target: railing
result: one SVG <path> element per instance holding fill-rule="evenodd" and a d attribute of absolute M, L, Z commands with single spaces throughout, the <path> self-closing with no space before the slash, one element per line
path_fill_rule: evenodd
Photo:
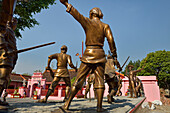
<path fill-rule="evenodd" d="M 65 95 L 65 87 L 64 89 L 63 87 L 61 96 L 64 97 Z"/>
<path fill-rule="evenodd" d="M 48 91 L 48 89 L 42 89 L 41 92 L 41 96 L 46 96 L 46 95 Z M 55 88 L 54 93 L 51 94 L 51 96 L 58 96 L 58 89 L 56 89 Z"/>
<path fill-rule="evenodd" d="M 6 89 L 8 90 L 6 90 L 8 94 L 13 94 L 15 90 L 17 90 L 18 93 L 18 89 Z"/>

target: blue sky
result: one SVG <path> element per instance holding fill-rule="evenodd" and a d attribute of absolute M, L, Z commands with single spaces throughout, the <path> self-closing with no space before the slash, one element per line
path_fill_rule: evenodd
<path fill-rule="evenodd" d="M 89 16 L 89 11 L 94 7 L 99 7 L 102 11 L 104 15 L 102 22 L 109 24 L 112 30 L 117 49 L 119 64 L 123 64 L 127 57 L 130 56 L 130 60 L 134 61 L 141 60 L 146 57 L 148 53 L 157 51 L 162 50 L 170 51 L 170 0 L 69 0 L 69 4 L 70 3 L 82 14 L 87 17 Z M 44 70 L 47 64 L 48 56 L 55 53 L 60 52 L 60 48 L 63 44 L 68 46 L 68 52 L 66 52 L 72 56 L 73 63 L 76 64 L 76 60 L 80 64 L 79 58 L 74 55 L 77 53 L 81 53 L 81 46 L 82 41 L 85 41 L 85 34 L 81 26 L 71 15 L 66 12 L 66 8 L 57 0 L 55 5 L 51 6 L 46 10 L 42 10 L 42 12 L 33 16 L 39 21 L 40 25 L 30 29 L 26 29 L 22 32 L 23 38 L 17 41 L 18 50 L 24 48 L 55 41 L 57 44 L 19 54 L 19 57 L 16 65 L 14 71 L 18 73 L 28 73 L 32 74 L 36 70 Z M 106 55 L 109 48 L 106 39 L 105 42 L 104 48 Z M 56 61 L 53 61 L 52 65 L 56 68 Z"/>

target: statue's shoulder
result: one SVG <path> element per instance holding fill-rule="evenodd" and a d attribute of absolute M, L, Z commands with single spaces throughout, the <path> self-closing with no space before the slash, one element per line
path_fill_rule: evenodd
<path fill-rule="evenodd" d="M 53 54 L 49 55 L 49 57 L 56 57 L 60 54 L 58 53 Z"/>
<path fill-rule="evenodd" d="M 53 53 L 55 54 L 51 54 L 54 55 L 59 55 L 61 53 Z"/>
<path fill-rule="evenodd" d="M 71 55 L 67 54 L 66 53 L 66 57 L 71 57 Z"/>
<path fill-rule="evenodd" d="M 105 28 L 110 28 L 110 26 L 108 24 L 104 23 L 103 24 Z"/>
<path fill-rule="evenodd" d="M 102 22 L 102 23 L 104 30 L 109 29 L 110 29 L 110 26 L 107 24 Z"/>

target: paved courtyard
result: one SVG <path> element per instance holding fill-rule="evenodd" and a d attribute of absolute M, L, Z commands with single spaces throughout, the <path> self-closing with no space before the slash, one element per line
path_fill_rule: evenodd
<path fill-rule="evenodd" d="M 0 112 L 5 113 L 50 113 L 56 109 L 64 104 L 64 102 L 60 101 L 48 101 L 48 103 L 36 103 L 37 100 L 33 100 L 32 98 L 7 98 L 8 103 L 10 104 L 10 109 L 9 107 L 8 111 L 0 111 Z M 115 102 L 111 103 L 113 104 L 108 104 L 107 102 L 107 98 L 104 98 L 103 101 L 103 108 L 106 110 L 105 113 L 123 113 L 127 112 L 131 109 L 135 107 L 135 105 L 136 105 L 144 99 L 144 97 L 136 98 L 128 98 L 124 96 L 120 97 L 115 97 Z M 87 99 L 81 98 L 79 99 L 74 99 L 71 104 L 70 108 L 69 113 L 97 113 L 96 110 L 97 100 L 93 99 L 90 101 Z"/>

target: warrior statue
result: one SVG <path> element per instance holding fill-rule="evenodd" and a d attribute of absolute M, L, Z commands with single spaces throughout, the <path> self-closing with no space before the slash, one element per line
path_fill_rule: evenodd
<path fill-rule="evenodd" d="M 95 83 L 95 75 L 93 74 L 89 74 L 88 81 L 87 79 L 88 85 L 87 83 L 86 88 L 84 98 L 88 99 L 87 98 L 88 91 L 89 93 L 90 91 L 91 86 L 93 83 L 93 87 Z M 96 97 L 96 91 L 94 87 L 94 89 L 95 99 Z M 90 96 L 89 97 L 90 99 Z"/>
<path fill-rule="evenodd" d="M 113 96 L 117 94 L 116 93 L 118 90 L 119 77 L 117 76 L 116 75 L 115 70 L 116 72 L 115 65 L 118 67 L 120 67 L 120 65 L 118 61 L 114 60 L 112 56 L 108 55 L 107 57 L 107 61 L 105 65 L 105 79 L 109 87 L 109 94 L 107 95 L 108 101 L 108 103 L 112 103 L 114 100 Z"/>
<path fill-rule="evenodd" d="M 16 51 L 16 42 L 14 30 L 16 29 L 17 21 L 17 20 L 13 18 L 13 13 L 15 8 L 16 2 L 18 0 L 0 0 L 0 95 L 2 95 L 3 90 L 6 89 L 9 81 L 11 71 L 12 71 L 16 63 L 17 59 L 17 54 L 15 53 L 9 55 L 9 54 L 6 53 L 13 51 Z M 2 105 L 3 106 L 5 106 L 9 104 L 6 102 L 2 102 L 0 99 L 0 104 L 1 108 L 0 109 L 3 109 Z"/>
<path fill-rule="evenodd" d="M 115 96 L 121 96 L 122 94 L 121 90 L 122 86 L 122 80 L 119 76 L 118 80 L 119 79 L 118 85 L 118 89 Z"/>
<path fill-rule="evenodd" d="M 144 69 L 142 68 L 138 70 L 132 70 L 134 66 L 132 65 L 128 65 L 129 73 L 128 77 L 129 79 L 129 84 L 130 94 L 130 98 L 132 98 L 133 97 L 133 93 L 134 93 L 134 98 L 135 98 L 139 97 L 137 96 L 136 85 L 136 80 L 135 82 L 136 77 L 136 73 L 141 71 L 142 70 Z M 127 74 L 127 69 L 126 71 L 126 76 Z"/>
<path fill-rule="evenodd" d="M 61 48 L 61 53 L 59 53 L 53 54 L 48 57 L 48 63 L 46 69 L 46 70 L 50 70 L 51 73 L 52 71 L 52 70 L 50 66 L 51 61 L 54 59 L 58 60 L 57 61 L 57 69 L 54 75 L 54 78 L 49 88 L 45 98 L 38 101 L 38 102 L 42 103 L 46 103 L 49 96 L 54 92 L 55 88 L 58 84 L 58 83 L 61 79 L 61 78 L 65 81 L 66 85 L 65 96 L 64 100 L 65 102 L 67 98 L 70 91 L 71 83 L 70 77 L 69 74 L 67 67 L 68 63 L 70 67 L 75 69 L 77 72 L 77 67 L 74 66 L 72 62 L 71 57 L 70 55 L 66 54 L 67 50 L 67 46 L 63 45 Z M 52 72 L 51 74 L 53 74 Z"/>
<path fill-rule="evenodd" d="M 137 96 L 139 97 L 144 96 L 144 93 L 142 81 L 137 77 L 136 78 L 136 88 Z"/>
<path fill-rule="evenodd" d="M 6 98 L 8 94 L 6 90 L 5 88 L 3 98 L 3 102 L 6 103 Z"/>
<path fill-rule="evenodd" d="M 65 103 L 60 109 L 65 110 L 69 109 L 70 104 L 72 100 L 80 89 L 82 88 L 83 84 L 85 81 L 86 77 L 89 73 L 91 70 L 95 75 L 95 83 L 94 88 L 96 89 L 97 97 L 97 111 L 99 112 L 103 111 L 102 107 L 102 103 L 104 91 L 105 90 L 104 79 L 104 71 L 106 59 L 105 57 L 105 53 L 103 49 L 104 41 L 106 36 L 110 49 L 112 54 L 113 54 L 114 59 L 117 60 L 117 55 L 115 43 L 113 38 L 111 30 L 108 24 L 103 23 L 100 19 L 104 18 L 103 17 L 103 15 L 100 9 L 98 8 L 94 8 L 90 10 L 89 18 L 85 17 L 76 10 L 72 5 L 68 3 L 68 0 L 60 0 L 61 3 L 67 7 L 66 11 L 69 13 L 80 23 L 84 30 L 86 35 L 86 39 L 85 46 L 86 44 L 86 49 L 81 59 L 81 62 L 76 79 L 71 89 L 71 91 L 68 99 Z"/>
<path fill-rule="evenodd" d="M 30 48 L 19 51 L 17 49 L 16 44 L 16 40 L 14 30 L 16 29 L 17 25 L 17 19 L 13 18 L 13 15 L 17 1 L 17 0 L 0 0 L 0 97 L 2 94 L 3 90 L 7 88 L 8 82 L 9 82 L 10 74 L 14 68 L 18 57 L 18 53 L 21 52 L 27 51 L 33 49 L 38 47 L 36 47 Z M 0 99 L 0 109 L 4 109 L 8 108 L 5 106 L 9 104 L 6 102 L 2 102 Z M 23 1 L 27 2 L 30 0 L 22 0 Z M 48 45 L 50 44 L 45 44 Z M 19 2 L 20 0 L 18 0 Z"/>

